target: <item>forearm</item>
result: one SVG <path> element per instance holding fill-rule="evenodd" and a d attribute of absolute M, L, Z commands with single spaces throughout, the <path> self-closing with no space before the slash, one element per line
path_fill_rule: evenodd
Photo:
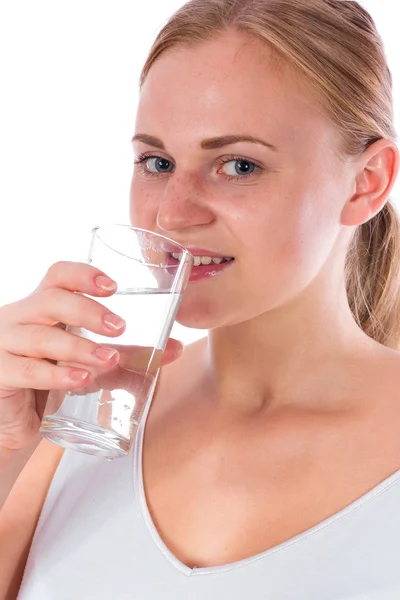
<path fill-rule="evenodd" d="M 21 450 L 16 450 L 0 449 L 0 511 L 5 503 L 13 487 L 24 467 L 43 437 L 38 433 L 29 445 Z"/>

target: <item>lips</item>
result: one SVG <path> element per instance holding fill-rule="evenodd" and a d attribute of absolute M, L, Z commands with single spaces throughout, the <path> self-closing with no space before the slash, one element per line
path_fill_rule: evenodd
<path fill-rule="evenodd" d="M 216 251 L 207 249 L 190 246 L 185 246 L 186 249 L 194 256 L 206 256 L 214 258 L 231 258 L 231 255 L 227 253 L 223 254 Z"/>
<path fill-rule="evenodd" d="M 170 254 L 180 252 L 184 249 L 190 252 L 194 256 L 208 256 L 212 257 L 221 258 L 231 257 L 230 253 L 221 253 L 217 251 L 193 246 L 193 245 L 176 242 L 176 246 L 172 244 L 165 242 L 162 247 L 164 251 Z"/>
<path fill-rule="evenodd" d="M 165 242 L 162 249 L 167 252 L 167 257 L 166 264 L 171 267 L 177 267 L 181 261 L 183 252 L 185 250 L 189 251 L 194 258 L 194 262 L 189 281 L 191 282 L 200 280 L 206 278 L 212 278 L 220 274 L 235 263 L 235 259 L 227 253 L 221 253 L 217 251 L 205 248 L 196 247 L 192 245 L 176 242 L 176 244 Z M 210 259 L 210 263 L 209 261 L 204 259 Z"/>
<path fill-rule="evenodd" d="M 228 260 L 222 260 L 218 265 L 212 262 L 206 265 L 202 264 L 196 265 L 196 261 L 192 269 L 189 280 L 191 282 L 198 281 L 202 279 L 215 277 L 230 267 L 235 263 L 235 260 L 232 258 Z M 172 254 L 170 254 L 168 262 L 171 266 L 177 266 L 179 263 L 179 259 L 175 258 Z M 208 255 L 213 257 L 216 255 Z M 201 256 L 207 256 L 206 254 Z"/>
<path fill-rule="evenodd" d="M 191 282 L 197 282 L 201 280 L 209 279 L 211 280 L 224 272 L 228 269 L 232 268 L 236 261 L 232 260 L 227 262 L 222 262 L 219 264 L 215 264 L 195 266 L 192 268 L 189 280 Z"/>

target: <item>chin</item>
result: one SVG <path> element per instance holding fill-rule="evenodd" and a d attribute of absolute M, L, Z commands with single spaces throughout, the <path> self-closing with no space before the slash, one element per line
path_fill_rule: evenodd
<path fill-rule="evenodd" d="M 227 324 L 227 318 L 226 311 L 223 312 L 214 305 L 206 302 L 202 303 L 194 301 L 188 302 L 188 298 L 184 298 L 176 316 L 176 322 L 185 327 L 204 330 L 213 329 Z"/>
<path fill-rule="evenodd" d="M 212 329 L 222 325 L 222 324 L 215 316 L 209 315 L 205 315 L 198 311 L 188 311 L 179 309 L 176 319 L 176 322 L 185 327 L 190 328 L 204 330 Z"/>

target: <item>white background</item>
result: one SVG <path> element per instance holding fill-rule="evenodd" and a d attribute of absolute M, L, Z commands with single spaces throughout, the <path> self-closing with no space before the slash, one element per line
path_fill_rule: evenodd
<path fill-rule="evenodd" d="M 50 0 L 0 0 L 0 305 L 22 297 L 35 288 L 50 264 L 58 260 L 85 260 L 92 227 L 102 222 L 128 222 L 129 188 L 133 157 L 130 142 L 133 132 L 140 69 L 158 29 L 173 12 L 183 4 L 183 0 L 158 0 L 147 2 L 135 0 L 70 0 L 66 2 Z M 400 64 L 396 60 L 400 47 L 396 14 L 400 9 L 396 0 L 364 0 L 364 4 L 371 12 L 383 37 L 395 85 L 396 123 L 400 116 Z M 173 334 L 186 343 L 205 333 L 175 326 Z M 393 196 L 400 199 L 400 190 L 397 184 Z"/>

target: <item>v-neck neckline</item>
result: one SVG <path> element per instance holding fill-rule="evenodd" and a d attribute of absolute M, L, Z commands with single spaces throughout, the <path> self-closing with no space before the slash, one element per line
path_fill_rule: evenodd
<path fill-rule="evenodd" d="M 400 469 L 398 470 L 341 510 L 301 533 L 265 551 L 241 560 L 230 563 L 209 567 L 189 567 L 177 558 L 166 545 L 157 530 L 148 507 L 144 488 L 143 467 L 143 447 L 146 423 L 151 405 L 150 400 L 144 413 L 136 435 L 132 453 L 133 463 L 132 471 L 134 491 L 140 512 L 150 536 L 158 549 L 171 565 L 178 571 L 187 576 L 213 575 L 247 566 L 255 562 L 266 559 L 276 553 L 285 550 L 291 546 L 302 542 L 310 537 L 342 520 L 372 501 L 386 491 L 400 479 Z"/>

